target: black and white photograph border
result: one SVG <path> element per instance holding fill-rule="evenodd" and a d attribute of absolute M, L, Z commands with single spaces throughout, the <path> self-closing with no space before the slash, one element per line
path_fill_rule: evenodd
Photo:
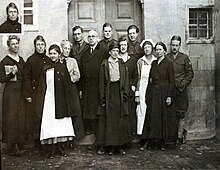
<path fill-rule="evenodd" d="M 178 35 L 182 38 L 180 51 L 188 55 L 194 71 L 194 77 L 191 83 L 188 87 L 189 106 L 185 116 L 187 133 L 185 143 L 173 147 L 168 141 L 166 150 L 162 151 L 158 148 L 150 147 L 142 151 L 139 141 L 140 137 L 134 136 L 132 143 L 127 146 L 125 155 L 117 154 L 110 155 L 106 153 L 102 155 L 98 155 L 96 150 L 94 134 L 89 134 L 79 141 L 75 140 L 73 145 L 66 150 L 67 156 L 55 155 L 54 159 L 49 159 L 45 153 L 46 152 L 36 151 L 33 143 L 28 143 L 22 146 L 22 156 L 11 156 L 8 152 L 7 144 L 2 143 L 2 99 L 5 83 L 0 84 L 0 117 L 1 165 L 1 169 L 6 170 L 24 170 L 61 169 L 66 170 L 70 169 L 79 170 L 133 170 L 156 169 L 220 169 L 220 58 L 220 0 L 202 0 L 198 1 L 186 0 L 108 0 L 1 0 L 0 11 L 0 24 L 6 20 L 7 16 L 5 7 L 12 1 L 17 5 L 19 12 L 19 21 L 22 25 L 22 32 L 18 34 L 20 41 L 19 54 L 25 61 L 35 52 L 34 40 L 38 35 L 42 35 L 46 41 L 46 55 L 51 44 L 67 39 L 73 42 L 72 28 L 77 25 L 81 26 L 84 30 L 83 35 L 85 41 L 88 42 L 88 34 L 91 29 L 97 30 L 99 40 L 103 39 L 102 27 L 105 22 L 109 22 L 113 27 L 113 38 L 117 40 L 123 35 L 127 35 L 127 29 L 129 25 L 137 25 L 140 30 L 138 37 L 139 42 L 146 40 L 153 40 L 154 43 L 163 41 L 167 48 L 167 52 L 171 52 L 170 45 L 170 40 L 173 35 Z M 0 33 L 0 62 L 8 53 L 7 39 L 10 34 L 6 33 Z M 197 22 L 203 19 L 205 13 L 207 23 L 199 28 Z M 32 20 L 25 24 L 25 17 L 29 14 Z M 197 19 L 195 23 L 190 21 L 195 14 Z M 24 3 L 31 3 L 31 6 L 24 8 Z M 205 32 L 197 33 L 204 28 Z"/>

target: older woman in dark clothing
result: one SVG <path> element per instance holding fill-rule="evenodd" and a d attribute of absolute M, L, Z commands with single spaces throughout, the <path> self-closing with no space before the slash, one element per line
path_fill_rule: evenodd
<path fill-rule="evenodd" d="M 123 155 L 126 153 L 123 149 L 123 145 L 130 142 L 131 138 L 130 128 L 129 123 L 128 98 L 129 92 L 129 85 L 128 70 L 121 59 L 118 58 L 119 48 L 118 44 L 111 44 L 109 48 L 110 57 L 108 59 L 104 60 L 101 66 L 100 73 L 99 85 L 100 91 L 100 108 L 98 113 L 100 114 L 99 119 L 99 129 L 97 137 L 97 144 L 103 146 L 107 146 L 111 148 L 109 153 L 111 156 L 116 149 Z M 104 150 L 100 147 L 97 154 L 103 154 Z"/>
<path fill-rule="evenodd" d="M 22 94 L 22 90 L 23 70 L 24 66 L 25 62 L 24 62 L 23 58 L 18 55 L 20 38 L 16 36 L 12 35 L 7 39 L 7 44 L 9 48 L 9 52 L 4 59 L 0 62 L 0 82 L 5 84 L 3 94 L 2 117 L 2 137 L 3 143 L 7 143 L 12 145 L 12 154 L 19 157 L 21 153 L 17 145 L 24 142 L 25 126 L 25 111 L 24 100 Z"/>
<path fill-rule="evenodd" d="M 3 23 L 0 25 L 0 33 L 21 33 L 21 24 L 18 22 L 19 18 L 18 16 L 19 12 L 17 7 L 16 4 L 11 2 L 11 4 L 10 2 L 6 8 L 7 16 L 7 20 Z"/>
<path fill-rule="evenodd" d="M 40 35 L 38 35 L 34 40 L 34 44 L 35 50 L 34 54 L 29 57 L 26 62 L 24 69 L 24 74 L 23 91 L 24 97 L 26 101 L 26 113 L 27 111 L 26 118 L 26 131 L 30 139 L 30 140 L 35 139 L 35 143 L 37 148 L 40 146 L 39 143 L 40 125 L 41 115 L 37 114 L 35 106 L 36 106 L 36 94 L 42 90 L 38 87 L 40 75 L 45 65 L 47 65 L 51 63 L 51 61 L 49 57 L 45 54 L 46 52 L 46 42 L 44 38 Z"/>
<path fill-rule="evenodd" d="M 153 61 L 149 76 L 149 81 L 146 94 L 146 102 L 148 106 L 147 111 L 146 122 L 144 126 L 144 131 L 142 137 L 144 139 L 148 139 L 153 140 L 160 143 L 160 147 L 163 152 L 165 149 L 165 142 L 170 140 L 175 142 L 177 137 L 177 120 L 175 111 L 174 92 L 174 70 L 172 62 L 165 58 L 165 54 L 167 49 L 164 43 L 158 42 L 155 47 L 158 60 Z"/>

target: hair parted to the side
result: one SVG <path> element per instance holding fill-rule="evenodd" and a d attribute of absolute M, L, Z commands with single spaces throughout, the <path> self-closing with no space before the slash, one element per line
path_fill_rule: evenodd
<path fill-rule="evenodd" d="M 50 46 L 48 50 L 50 53 L 51 50 L 55 50 L 58 54 L 61 54 L 61 50 L 59 46 L 57 44 L 54 44 L 50 45 Z"/>
<path fill-rule="evenodd" d="M 20 42 L 20 38 L 18 36 L 14 35 L 9 35 L 7 41 L 7 46 L 9 47 L 10 46 L 10 42 L 12 39 L 16 39 L 18 42 L 19 44 Z"/>

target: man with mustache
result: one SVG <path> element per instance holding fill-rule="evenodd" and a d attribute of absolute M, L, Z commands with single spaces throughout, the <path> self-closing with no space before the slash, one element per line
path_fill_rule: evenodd
<path fill-rule="evenodd" d="M 194 76 L 192 65 L 189 58 L 190 57 L 185 54 L 180 52 L 181 41 L 181 37 L 176 35 L 174 35 L 171 39 L 171 53 L 167 54 L 167 56 L 166 56 L 169 60 L 173 62 L 174 68 L 175 83 L 176 89 L 176 112 L 178 120 L 178 134 L 179 142 L 181 143 L 185 143 L 186 141 L 186 137 L 187 131 L 185 125 L 185 113 L 187 112 L 188 106 L 188 99 L 187 88 L 191 82 Z"/>

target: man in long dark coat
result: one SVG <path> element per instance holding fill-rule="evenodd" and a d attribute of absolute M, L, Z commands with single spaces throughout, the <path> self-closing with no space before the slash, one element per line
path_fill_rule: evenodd
<path fill-rule="evenodd" d="M 99 103 L 99 76 L 100 66 L 103 60 L 103 59 L 108 57 L 108 54 L 106 50 L 102 48 L 98 42 L 98 34 L 95 30 L 91 30 L 88 34 L 88 40 L 90 48 L 87 49 L 82 53 L 80 65 L 81 78 L 79 86 L 79 90 L 81 94 L 82 91 L 82 104 L 83 116 L 85 128 L 87 134 L 94 133 L 96 133 L 97 119 L 97 110 Z"/>
<path fill-rule="evenodd" d="M 41 117 L 42 116 L 37 113 L 36 112 L 36 99 L 37 91 L 41 91 L 38 89 L 39 79 L 45 65 L 46 65 L 52 62 L 51 61 L 49 57 L 45 55 L 46 51 L 46 43 L 43 37 L 39 35 L 34 39 L 35 53 L 29 57 L 25 65 L 24 72 L 24 76 L 23 89 L 24 97 L 26 101 L 26 108 L 27 112 L 26 117 L 26 126 L 28 135 L 30 139 L 34 138 L 37 145 L 39 143 L 40 127 Z"/>

